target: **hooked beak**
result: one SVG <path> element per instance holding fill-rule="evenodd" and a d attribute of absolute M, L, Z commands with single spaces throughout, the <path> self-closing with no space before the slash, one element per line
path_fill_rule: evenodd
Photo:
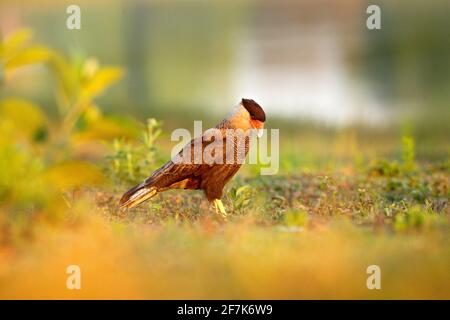
<path fill-rule="evenodd" d="M 256 131 L 258 138 L 261 138 L 263 136 L 264 132 L 264 123 L 258 120 L 250 120 L 251 126 Z"/>
<path fill-rule="evenodd" d="M 262 137 L 264 133 L 264 129 L 256 129 L 257 131 L 257 137 L 260 138 Z"/>

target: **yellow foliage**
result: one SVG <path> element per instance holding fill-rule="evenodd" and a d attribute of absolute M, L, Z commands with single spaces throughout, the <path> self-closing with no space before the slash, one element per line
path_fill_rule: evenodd
<path fill-rule="evenodd" d="M 31 47 L 25 49 L 12 57 L 12 58 L 6 61 L 5 66 L 5 71 L 9 71 L 13 69 L 27 65 L 47 62 L 51 59 L 52 55 L 52 51 L 44 47 Z"/>
<path fill-rule="evenodd" d="M 5 61 L 10 58 L 15 54 L 26 44 L 27 44 L 32 37 L 32 31 L 29 29 L 20 29 L 7 37 L 0 45 L 0 59 Z"/>
<path fill-rule="evenodd" d="M 25 137 L 29 139 L 33 139 L 39 131 L 44 129 L 47 125 L 48 121 L 45 115 L 38 106 L 28 101 L 21 99 L 12 98 L 0 101 L 0 117 L 2 120 L 10 123 L 14 131 L 14 135 Z"/>
<path fill-rule="evenodd" d="M 113 67 L 105 67 L 98 70 L 92 77 L 92 78 L 82 85 L 80 96 L 82 100 L 90 100 L 99 95 L 107 88 L 117 81 L 121 78 L 123 74 L 123 70 L 121 68 Z"/>
<path fill-rule="evenodd" d="M 80 81 L 78 71 L 75 65 L 68 62 L 65 57 L 60 54 L 55 52 L 53 58 L 50 62 L 50 66 L 55 76 L 58 81 L 58 86 L 57 95 L 59 107 L 61 112 L 66 112 L 70 108 L 76 97 L 78 93 Z"/>
<path fill-rule="evenodd" d="M 80 161 L 68 161 L 53 166 L 45 173 L 46 180 L 58 188 L 63 190 L 76 187 L 92 186 L 102 184 L 105 180 L 103 175 L 100 169 L 91 163 Z"/>
<path fill-rule="evenodd" d="M 112 118 L 104 117 L 100 117 L 89 123 L 87 128 L 80 132 L 72 134 L 73 141 L 98 140 L 111 140 L 115 138 L 131 138 L 136 136 L 136 129 L 127 127 L 125 124 L 119 122 Z"/>

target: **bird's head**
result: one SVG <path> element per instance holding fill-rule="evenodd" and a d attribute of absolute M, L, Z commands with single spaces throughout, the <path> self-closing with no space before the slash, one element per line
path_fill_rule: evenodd
<path fill-rule="evenodd" d="M 243 129 L 244 131 L 249 129 L 253 129 L 257 130 L 258 137 L 261 137 L 263 133 L 264 123 L 266 119 L 265 113 L 261 106 L 253 100 L 249 99 L 242 99 L 239 105 L 236 109 L 230 116 L 228 120 L 232 125 L 235 128 Z"/>

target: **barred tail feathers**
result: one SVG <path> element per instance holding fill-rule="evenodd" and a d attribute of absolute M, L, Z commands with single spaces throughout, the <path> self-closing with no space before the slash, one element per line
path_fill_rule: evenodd
<path fill-rule="evenodd" d="M 122 210 L 128 209 L 132 208 L 149 199 L 156 195 L 158 191 L 156 187 L 143 184 L 139 184 L 141 185 L 136 186 L 129 190 L 124 194 L 120 200 L 119 204 Z"/>

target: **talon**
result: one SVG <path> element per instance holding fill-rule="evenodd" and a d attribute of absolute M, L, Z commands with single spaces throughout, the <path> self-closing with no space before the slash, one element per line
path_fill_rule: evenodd
<path fill-rule="evenodd" d="M 219 214 L 224 218 L 226 219 L 227 215 L 225 208 L 221 200 L 219 199 L 215 199 L 213 203 L 217 214 Z"/>

